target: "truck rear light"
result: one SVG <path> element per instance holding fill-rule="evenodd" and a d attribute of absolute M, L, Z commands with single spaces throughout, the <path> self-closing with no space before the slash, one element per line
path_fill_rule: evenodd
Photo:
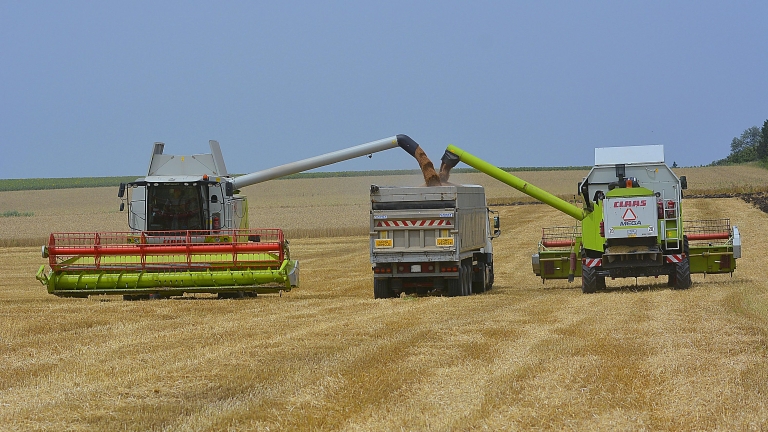
<path fill-rule="evenodd" d="M 444 266 L 446 267 L 441 267 L 441 272 L 458 272 L 458 266 Z"/>
<path fill-rule="evenodd" d="M 398 271 L 398 273 L 409 273 L 410 271 L 410 266 L 403 265 L 399 265 L 397 269 Z"/>
<path fill-rule="evenodd" d="M 379 266 L 375 267 L 374 266 L 373 270 L 375 274 L 388 274 L 392 273 L 392 268 L 390 267 L 377 267 Z"/>

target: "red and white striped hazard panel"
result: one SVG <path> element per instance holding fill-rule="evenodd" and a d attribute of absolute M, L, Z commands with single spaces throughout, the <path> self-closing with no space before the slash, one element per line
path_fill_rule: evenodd
<path fill-rule="evenodd" d="M 671 255 L 665 255 L 665 261 L 668 263 L 678 263 L 682 262 L 685 256 L 684 254 L 675 254 Z"/>
<path fill-rule="evenodd" d="M 603 263 L 601 258 L 584 258 L 583 261 L 585 265 L 589 268 L 591 268 L 599 266 Z"/>
<path fill-rule="evenodd" d="M 451 221 L 444 219 L 433 219 L 431 220 L 383 220 L 377 221 L 376 227 L 415 227 L 438 226 L 451 226 Z"/>

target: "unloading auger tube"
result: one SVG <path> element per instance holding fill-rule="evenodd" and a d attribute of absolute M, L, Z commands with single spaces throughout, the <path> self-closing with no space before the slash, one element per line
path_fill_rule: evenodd
<path fill-rule="evenodd" d="M 321 155 L 290 163 L 260 171 L 237 177 L 233 181 L 233 185 L 236 189 L 293 174 L 351 159 L 390 149 L 399 146 L 411 155 L 415 156 L 416 149 L 420 146 L 408 136 L 403 134 L 398 135 Z"/>
<path fill-rule="evenodd" d="M 446 150 L 441 161 L 452 169 L 460 161 L 536 199 L 557 209 L 581 222 L 590 213 L 589 210 L 580 208 L 511 174 L 500 169 L 453 145 L 449 145 Z"/>

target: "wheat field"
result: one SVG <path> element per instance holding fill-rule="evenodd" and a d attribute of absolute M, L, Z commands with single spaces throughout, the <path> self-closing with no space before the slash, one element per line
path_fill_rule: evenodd
<path fill-rule="evenodd" d="M 495 240 L 496 283 L 490 293 L 456 298 L 420 297 L 374 300 L 367 242 L 368 185 L 417 185 L 418 176 L 397 177 L 280 180 L 246 188 L 252 227 L 284 227 L 291 237 L 292 256 L 301 261 L 301 287 L 286 293 L 239 300 L 200 298 L 126 302 L 113 295 L 71 300 L 52 297 L 33 277 L 43 260 L 35 246 L 0 248 L 0 430 L 552 430 L 765 430 L 768 426 L 768 259 L 762 238 L 768 229 L 768 215 L 737 198 L 685 200 L 686 218 L 728 217 L 741 231 L 744 247 L 734 275 L 694 275 L 692 289 L 672 292 L 662 279 L 645 278 L 608 281 L 608 290 L 583 296 L 578 283 L 542 282 L 531 272 L 530 261 L 543 226 L 570 224 L 568 217 L 544 205 L 500 206 L 503 236 Z M 0 193 L 0 210 L 32 211 L 35 216 L 0 219 L 0 239 L 44 239 L 50 231 L 124 230 L 125 215 L 117 212 L 116 189 Z M 519 176 L 557 194 L 568 194 L 585 173 L 566 171 Z M 517 199 L 510 188 L 472 173 L 451 177 L 454 182 L 485 184 L 490 199 Z M 717 173 L 703 190 L 759 184 L 766 176 L 741 178 Z M 708 172 L 706 167 L 686 174 L 692 190 Z"/>

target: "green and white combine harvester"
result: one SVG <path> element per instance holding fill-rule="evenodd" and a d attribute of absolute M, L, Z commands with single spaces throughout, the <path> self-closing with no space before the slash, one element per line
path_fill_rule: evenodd
<path fill-rule="evenodd" d="M 664 162 L 663 145 L 602 148 L 595 149 L 595 165 L 577 187 L 584 204 L 581 208 L 518 178 L 452 145 L 447 148 L 442 161 L 451 168 L 460 161 L 505 183 L 524 193 L 569 215 L 577 221 L 574 226 L 544 228 L 538 251 L 532 258 L 533 271 L 544 281 L 548 279 L 569 279 L 581 276 L 583 293 L 592 293 L 605 287 L 606 277 L 615 278 L 668 276 L 668 285 L 676 289 L 688 289 L 691 284 L 691 274 L 732 273 L 741 254 L 741 241 L 738 228 L 725 219 L 683 221 L 682 209 L 683 190 L 687 188 L 686 178 L 676 176 Z"/>
<path fill-rule="evenodd" d="M 120 186 L 121 212 L 127 206 L 128 232 L 52 233 L 41 254 L 48 260 L 49 270 L 42 264 L 36 276 L 51 294 L 63 297 L 85 297 L 102 294 L 123 295 L 125 299 L 179 296 L 185 293 L 214 293 L 222 297 L 239 297 L 290 290 L 299 285 L 299 263 L 291 258 L 288 243 L 280 229 L 253 229 L 248 227 L 248 202 L 238 189 L 246 186 L 400 146 L 414 157 L 418 144 L 405 134 L 391 137 L 237 177 L 232 176 L 227 172 L 218 141 L 209 141 L 211 153 L 182 156 L 163 154 L 164 143 L 154 143 L 147 176 Z"/>

